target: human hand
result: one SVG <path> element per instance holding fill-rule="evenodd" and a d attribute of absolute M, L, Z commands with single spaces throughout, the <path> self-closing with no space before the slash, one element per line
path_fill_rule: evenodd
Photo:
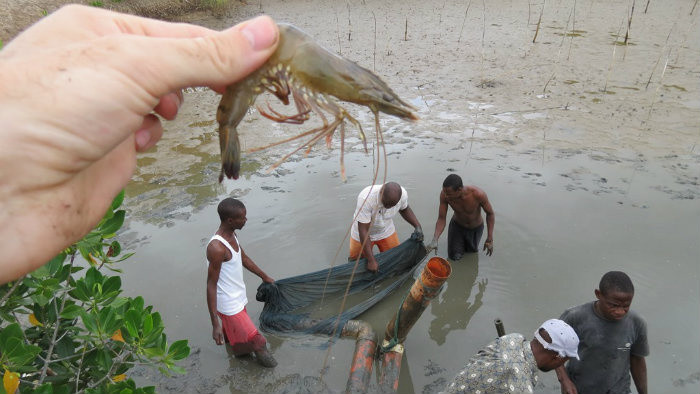
<path fill-rule="evenodd" d="M 483 250 L 486 251 L 486 255 L 490 257 L 493 253 L 493 240 L 491 239 L 487 239 L 484 244 Z"/>
<path fill-rule="evenodd" d="M 262 64 L 276 48 L 278 30 L 270 17 L 260 17 L 219 32 L 199 26 L 158 21 L 85 6 L 69 5 L 46 17 L 8 43 L 0 53 L 0 198 L 3 204 L 0 214 L 0 283 L 15 279 L 47 262 L 64 248 L 81 238 L 100 220 L 114 197 L 127 183 L 134 172 L 136 152 L 151 148 L 162 136 L 162 126 L 156 113 L 166 119 L 174 119 L 182 102 L 181 89 L 190 86 L 208 86 L 221 93 L 227 85 L 244 77 Z"/>
<path fill-rule="evenodd" d="M 379 267 L 378 263 L 374 257 L 371 257 L 367 258 L 366 266 L 367 270 L 371 272 L 376 273 L 378 272 Z"/>
<path fill-rule="evenodd" d="M 576 387 L 574 383 L 568 378 L 564 379 L 563 378 L 560 382 L 561 386 L 561 390 L 562 394 L 578 394 L 577 388 Z"/>
<path fill-rule="evenodd" d="M 420 242 L 423 242 L 424 238 L 424 235 L 421 226 L 417 226 L 416 228 L 415 226 L 414 233 L 416 234 L 418 238 L 416 239 Z"/>
<path fill-rule="evenodd" d="M 273 282 L 274 284 L 274 279 L 273 279 L 270 277 L 266 275 L 265 278 L 261 279 L 263 280 L 263 282 L 272 284 Z"/>
<path fill-rule="evenodd" d="M 222 325 L 218 324 L 213 328 L 212 336 L 214 340 L 217 345 L 223 345 L 225 341 Z"/>
<path fill-rule="evenodd" d="M 426 247 L 426 252 L 429 253 L 430 253 L 431 250 L 435 250 L 435 254 L 437 254 L 438 246 L 438 239 L 434 238 Z"/>

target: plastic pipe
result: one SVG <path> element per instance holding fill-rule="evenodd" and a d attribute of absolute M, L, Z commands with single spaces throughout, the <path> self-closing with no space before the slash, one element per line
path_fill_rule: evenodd
<path fill-rule="evenodd" d="M 417 278 L 403 302 L 401 308 L 387 324 L 384 340 L 382 344 L 383 348 L 390 345 L 392 339 L 396 338 L 398 342 L 392 348 L 385 351 L 383 357 L 379 384 L 381 392 L 396 392 L 398 388 L 399 373 L 401 368 L 401 360 L 403 356 L 403 344 L 410 330 L 434 297 L 439 293 L 444 283 L 450 275 L 451 271 L 450 264 L 444 259 L 436 256 L 430 259 L 423 269 L 421 276 Z"/>
<path fill-rule="evenodd" d="M 356 342 L 355 349 L 349 376 L 346 387 L 346 393 L 353 394 L 366 393 L 368 388 L 373 366 L 377 345 L 377 335 L 369 323 L 361 320 L 349 320 L 344 326 L 341 333 L 341 337 L 351 337 L 356 338 Z"/>
<path fill-rule="evenodd" d="M 498 318 L 494 320 L 494 323 L 497 331 L 498 337 L 501 337 L 505 335 L 505 330 L 504 325 L 501 319 L 499 318 Z"/>

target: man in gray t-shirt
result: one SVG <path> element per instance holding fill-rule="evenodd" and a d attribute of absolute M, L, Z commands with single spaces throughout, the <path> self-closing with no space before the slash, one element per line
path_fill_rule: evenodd
<path fill-rule="evenodd" d="M 571 359 L 566 366 L 559 367 L 556 371 L 563 393 L 574 394 L 604 393 L 609 394 L 630 394 L 630 373 L 640 394 L 647 394 L 647 375 L 645 358 L 649 353 L 646 324 L 642 317 L 629 309 L 634 293 L 632 282 L 624 272 L 612 271 L 605 274 L 595 292 L 597 300 L 568 309 L 559 318 L 574 328 L 580 340 L 578 352 L 580 360 Z"/>

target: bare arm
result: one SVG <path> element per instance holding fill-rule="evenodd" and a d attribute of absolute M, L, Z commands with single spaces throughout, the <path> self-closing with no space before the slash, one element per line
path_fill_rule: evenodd
<path fill-rule="evenodd" d="M 568 376 L 564 365 L 563 365 L 555 369 L 555 371 L 557 378 L 560 383 L 561 387 L 561 394 L 578 394 L 577 390 L 574 384 Z"/>
<path fill-rule="evenodd" d="M 370 223 L 366 223 L 358 222 L 358 230 L 361 244 L 363 245 L 362 250 L 364 255 L 367 260 L 367 269 L 373 272 L 377 272 L 379 267 L 377 262 L 373 255 L 372 250 L 372 244 L 369 235 Z"/>
<path fill-rule="evenodd" d="M 630 371 L 635 384 L 635 386 L 639 394 L 648 394 L 647 385 L 647 371 L 645 359 L 646 358 L 638 356 L 632 355 L 630 357 Z"/>
<path fill-rule="evenodd" d="M 220 242 L 211 242 L 207 248 L 207 258 L 209 262 L 207 277 L 206 295 L 208 308 L 213 329 L 212 336 L 217 345 L 224 345 L 224 340 L 223 331 L 217 313 L 217 284 L 219 277 L 222 263 L 226 257 L 226 253 L 228 252 Z"/>
<path fill-rule="evenodd" d="M 399 212 L 404 220 L 410 224 L 416 229 L 421 231 L 422 233 L 422 228 L 417 218 L 414 213 L 410 207 L 411 206 L 407 206 L 404 210 L 400 210 Z"/>
<path fill-rule="evenodd" d="M 270 277 L 261 269 L 254 263 L 252 259 L 249 258 L 242 248 L 239 242 L 239 248 L 241 249 L 242 263 L 245 268 L 249 271 L 258 276 L 263 280 L 263 282 L 269 283 L 273 283 L 275 281 Z"/>
<path fill-rule="evenodd" d="M 430 245 L 437 247 L 437 242 L 440 236 L 444 230 L 446 223 L 446 217 L 448 209 L 448 205 L 447 200 L 443 192 L 441 192 L 439 198 L 439 205 L 438 218 L 435 225 L 435 230 L 433 240 Z"/>
<path fill-rule="evenodd" d="M 487 232 L 487 237 L 484 244 L 484 248 L 489 256 L 493 254 L 493 233 L 495 222 L 495 214 L 493 209 L 491 205 L 485 192 L 481 191 L 478 195 L 478 198 L 482 208 L 486 214 Z"/>

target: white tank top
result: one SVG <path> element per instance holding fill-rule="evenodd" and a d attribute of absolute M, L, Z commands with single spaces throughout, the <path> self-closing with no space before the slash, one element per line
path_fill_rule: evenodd
<path fill-rule="evenodd" d="M 231 259 L 222 263 L 217 285 L 217 311 L 225 315 L 233 315 L 242 311 L 247 303 L 246 289 L 243 279 L 243 270 L 240 244 L 234 234 L 239 251 L 235 252 L 229 242 L 219 235 L 214 235 L 209 242 L 210 244 L 213 240 L 217 240 L 227 247 L 231 253 Z"/>

